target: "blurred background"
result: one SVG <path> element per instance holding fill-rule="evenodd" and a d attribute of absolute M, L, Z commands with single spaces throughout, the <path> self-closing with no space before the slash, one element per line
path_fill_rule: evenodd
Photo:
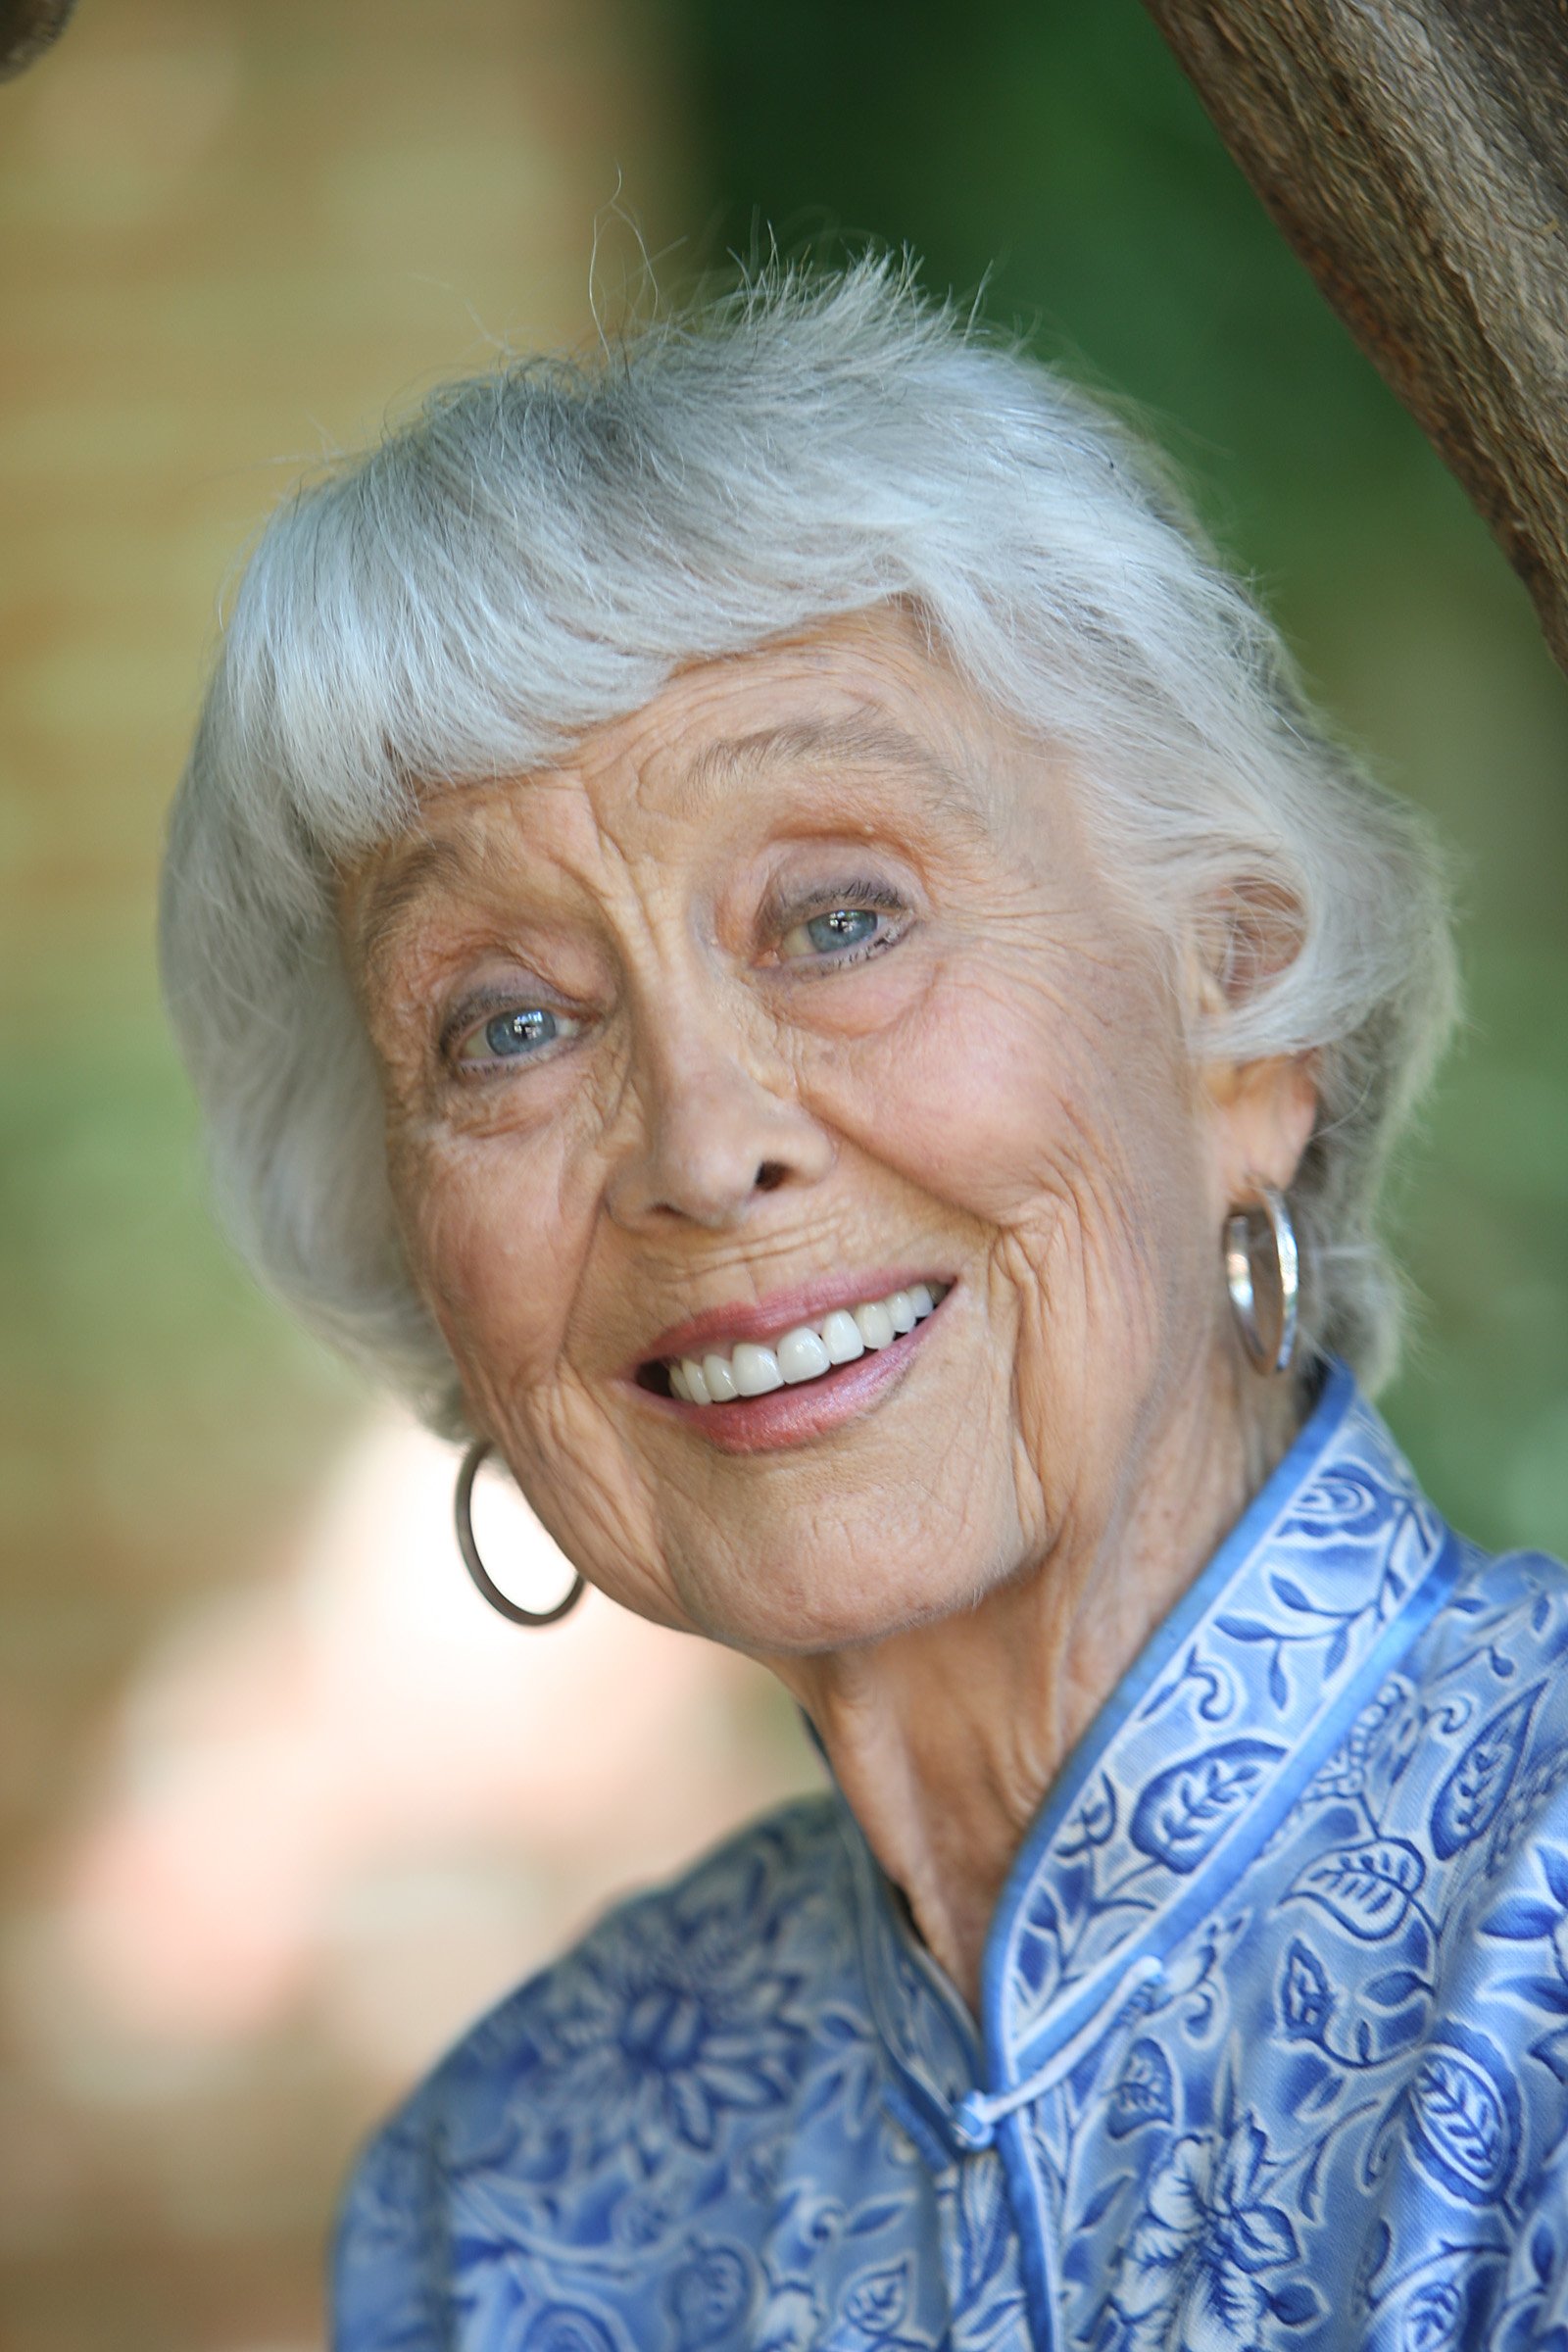
<path fill-rule="evenodd" d="M 498 348 L 579 343 L 590 330 L 590 272 L 611 315 L 648 249 L 663 283 L 766 241 L 831 253 L 869 235 L 917 251 L 932 288 L 973 295 L 1088 381 L 1133 399 L 1187 470 L 1220 542 L 1263 586 L 1321 694 L 1385 775 L 1436 814 L 1456 854 L 1471 1016 L 1403 1181 L 1398 1215 L 1422 1315 L 1390 1414 L 1443 1506 L 1488 1543 L 1568 1545 L 1568 687 L 1544 656 L 1524 595 L 1424 441 L 1350 345 L 1246 188 L 1134 0 L 86 0 L 58 48 L 0 98 L 0 2347 L 26 2352 L 310 2352 L 322 2341 L 318 2267 L 335 2185 L 356 2138 L 460 2028 L 624 1885 L 650 1877 L 813 1773 L 790 1714 L 750 1671 L 597 1603 L 538 1641 L 507 1630 L 467 1590 L 447 1532 L 452 1459 L 299 1340 L 250 1292 L 206 1222 L 194 1117 L 159 1019 L 151 932 L 158 841 L 213 641 L 219 590 L 292 477 Z"/>

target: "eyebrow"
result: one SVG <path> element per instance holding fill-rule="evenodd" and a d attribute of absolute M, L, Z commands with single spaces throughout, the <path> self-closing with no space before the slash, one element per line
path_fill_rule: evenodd
<path fill-rule="evenodd" d="M 719 740 L 706 747 L 691 763 L 679 800 L 693 800 L 692 813 L 723 787 L 789 767 L 851 767 L 899 771 L 933 817 L 957 820 L 974 836 L 988 839 L 991 833 L 984 802 L 972 779 L 948 765 L 925 740 L 886 718 L 856 718 L 836 721 L 808 721 Z"/>
<path fill-rule="evenodd" d="M 455 885 L 472 879 L 481 862 L 463 839 L 449 840 L 419 834 L 399 855 L 395 863 L 371 881 L 356 927 L 356 944 L 364 970 L 374 975 L 410 913 L 431 884 Z"/>

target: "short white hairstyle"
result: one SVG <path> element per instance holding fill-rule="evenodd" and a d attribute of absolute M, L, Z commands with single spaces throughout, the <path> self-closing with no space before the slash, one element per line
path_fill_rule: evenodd
<path fill-rule="evenodd" d="M 1176 960 L 1200 951 L 1222 985 L 1190 1032 L 1195 1060 L 1312 1054 L 1321 1109 L 1292 1198 L 1305 1263 L 1306 1358 L 1340 1352 L 1374 1385 L 1394 1362 L 1401 1297 L 1373 1227 L 1387 1157 L 1447 1033 L 1454 1000 L 1452 953 L 1440 864 L 1417 815 L 1375 784 L 1310 710 L 1277 633 L 1248 592 L 1214 559 L 1161 466 L 1121 423 L 1059 374 L 915 290 L 907 269 L 877 258 L 825 277 L 777 269 L 631 329 L 593 358 L 511 361 L 441 391 L 373 449 L 294 492 L 262 532 L 234 600 L 172 823 L 162 904 L 163 963 L 172 1017 L 205 1110 L 221 1213 L 253 1268 L 316 1331 L 403 1391 L 439 1427 L 462 1425 L 453 1365 L 403 1262 L 388 1187 L 377 1076 L 339 951 L 332 887 L 343 862 L 417 821 L 420 788 L 520 773 L 553 760 L 579 731 L 645 706 L 678 666 L 890 603 L 914 613 L 973 691 L 1073 766 L 1100 857 Z"/>

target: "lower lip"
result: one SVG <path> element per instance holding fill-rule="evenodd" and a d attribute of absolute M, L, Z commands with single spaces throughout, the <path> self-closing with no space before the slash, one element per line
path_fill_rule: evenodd
<path fill-rule="evenodd" d="M 948 1302 L 945 1297 L 932 1313 L 881 1350 L 867 1350 L 862 1356 L 810 1382 L 777 1389 L 758 1397 L 705 1407 L 638 1389 L 639 1397 L 662 1413 L 673 1415 L 723 1451 L 740 1454 L 778 1449 L 805 1443 L 839 1427 L 887 1394 L 912 1364 L 915 1353 Z"/>

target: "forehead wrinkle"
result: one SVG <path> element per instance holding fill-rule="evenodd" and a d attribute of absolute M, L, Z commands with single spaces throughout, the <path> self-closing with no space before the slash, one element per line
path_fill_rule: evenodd
<path fill-rule="evenodd" d="M 567 770 L 547 770 L 508 782 L 504 828 L 481 823 L 453 833 L 428 833 L 414 827 L 383 849 L 382 861 L 356 900 L 350 879 L 340 898 L 361 973 L 377 987 L 395 981 L 397 954 L 426 901 L 446 893 L 511 892 L 518 874 L 510 853 L 515 847 L 519 790 L 531 797 L 554 784 L 580 798 L 580 782 Z M 623 854 L 603 826 L 592 827 L 599 853 L 624 863 Z M 549 859 L 529 862 L 533 876 L 552 871 Z"/>
<path fill-rule="evenodd" d="M 700 817 L 726 789 L 794 767 L 821 771 L 848 765 L 862 772 L 895 773 L 925 811 L 941 820 L 956 820 L 971 837 L 989 839 L 992 833 L 983 800 L 971 777 L 948 764 L 927 741 L 888 719 L 856 717 L 843 720 L 799 722 L 715 741 L 698 753 L 671 794 L 672 812 L 682 817 Z"/>

